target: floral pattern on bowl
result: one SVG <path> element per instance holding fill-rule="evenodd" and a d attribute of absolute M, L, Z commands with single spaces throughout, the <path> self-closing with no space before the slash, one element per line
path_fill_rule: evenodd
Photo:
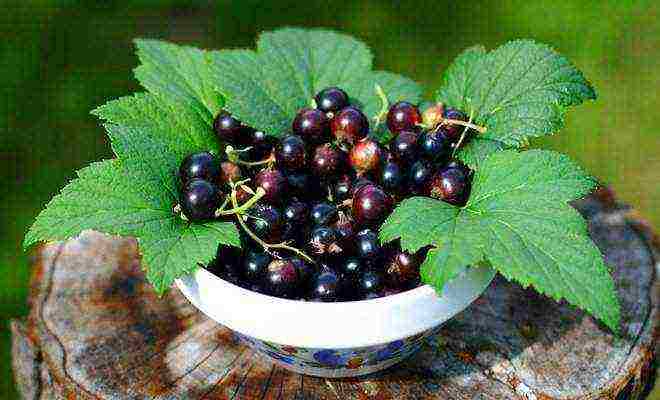
<path fill-rule="evenodd" d="M 300 373 L 328 377 L 344 377 L 361 375 L 375 372 L 388 367 L 401 361 L 419 350 L 428 338 L 438 332 L 438 327 L 404 339 L 373 346 L 344 349 L 317 349 L 287 346 L 261 340 L 244 335 L 235 333 L 243 342 L 263 356 L 277 364 Z"/>

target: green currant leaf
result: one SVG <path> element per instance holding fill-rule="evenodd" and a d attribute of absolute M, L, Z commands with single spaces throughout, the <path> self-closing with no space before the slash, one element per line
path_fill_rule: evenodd
<path fill-rule="evenodd" d="M 65 240 L 75 236 L 84 230 L 91 229 L 111 234 L 137 237 L 143 257 L 143 265 L 147 270 L 147 277 L 159 293 L 164 293 L 171 285 L 175 279 L 194 270 L 200 264 L 211 262 L 216 253 L 218 243 L 239 246 L 239 236 L 234 224 L 226 222 L 211 222 L 200 224 L 190 224 L 172 213 L 171 208 L 176 199 L 162 193 L 159 203 L 153 198 L 148 198 L 136 188 L 135 180 L 125 172 L 118 159 L 94 163 L 78 172 L 78 178 L 69 183 L 58 195 L 54 197 L 40 214 L 26 235 L 24 242 L 26 248 L 40 241 L 53 240 Z"/>
<path fill-rule="evenodd" d="M 479 169 L 483 161 L 490 155 L 506 148 L 502 142 L 479 137 L 474 137 L 461 146 L 460 150 L 455 156 L 467 165 L 474 169 Z"/>
<path fill-rule="evenodd" d="M 223 98 L 213 83 L 212 71 L 208 58 L 208 52 L 194 47 L 182 46 L 157 40 L 139 39 L 135 41 L 138 56 L 142 64 L 136 68 L 134 72 L 137 79 L 148 91 L 161 97 L 184 105 L 198 113 L 207 121 L 211 121 L 224 104 Z"/>
<path fill-rule="evenodd" d="M 473 47 L 462 53 L 445 73 L 442 86 L 438 91 L 436 97 L 438 101 L 465 111 L 478 124 L 485 126 L 488 130 L 479 138 L 501 142 L 500 147 L 520 147 L 528 143 L 529 138 L 552 134 L 560 130 L 564 123 L 563 115 L 567 107 L 580 104 L 584 101 L 597 98 L 591 85 L 571 63 L 548 46 L 529 40 L 518 40 L 506 44 L 490 52 L 486 52 L 483 47 Z M 476 159 L 468 154 L 465 159 L 470 163 Z"/>
<path fill-rule="evenodd" d="M 142 93 L 112 101 L 92 112 L 106 121 L 105 127 L 118 160 L 95 164 L 82 170 L 78 178 L 63 189 L 39 216 L 25 239 L 26 247 L 40 240 L 67 239 L 86 229 L 92 229 L 112 234 L 133 236 L 138 239 L 143 256 L 143 263 L 147 270 L 147 277 L 159 293 L 163 293 L 179 277 L 196 269 L 200 263 L 208 263 L 215 255 L 219 243 L 240 246 L 238 232 L 234 224 L 228 222 L 188 223 L 172 212 L 172 207 L 178 202 L 176 173 L 182 160 L 190 153 L 208 150 L 218 151 L 218 146 L 206 115 L 185 103 L 174 102 L 153 94 Z"/>
<path fill-rule="evenodd" d="M 422 280 L 440 290 L 466 266 L 486 261 L 508 279 L 517 281 L 525 287 L 531 285 L 539 292 L 582 308 L 603 321 L 612 330 L 617 331 L 620 315 L 620 311 L 613 280 L 599 250 L 590 239 L 585 221 L 567 202 L 586 196 L 596 186 L 596 182 L 565 156 L 551 151 L 533 150 L 519 153 L 510 149 L 489 155 L 475 174 L 470 199 L 464 207 L 458 208 L 433 199 L 417 197 L 405 200 L 395 210 L 381 228 L 380 237 L 384 242 L 401 238 L 402 247 L 412 252 L 428 245 L 434 246 L 422 267 Z"/>
<path fill-rule="evenodd" d="M 299 109 L 310 105 L 316 92 L 329 86 L 339 86 L 349 94 L 352 103 L 360 106 L 372 123 L 382 105 L 375 89 L 376 83 L 382 87 L 390 102 L 402 100 L 418 102 L 422 88 L 412 80 L 392 73 L 372 70 L 372 55 L 365 44 L 349 36 L 320 29 L 308 30 L 292 28 L 285 28 L 276 31 L 263 33 L 258 42 L 256 51 L 244 50 L 213 51 L 209 53 L 210 64 L 219 90 L 226 98 L 226 108 L 240 120 L 271 135 L 282 136 L 290 131 L 292 121 Z"/>

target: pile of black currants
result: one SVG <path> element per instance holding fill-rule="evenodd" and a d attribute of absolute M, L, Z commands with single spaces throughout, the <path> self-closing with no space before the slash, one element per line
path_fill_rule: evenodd
<path fill-rule="evenodd" d="M 350 104 L 348 95 L 341 88 L 329 87 L 315 95 L 315 107 L 301 109 L 292 122 L 292 133 L 279 140 L 244 124 L 223 110 L 215 119 L 213 127 L 219 139 L 226 147 L 223 155 L 202 152 L 189 155 L 182 163 L 179 170 L 180 198 L 174 210 L 188 221 L 233 220 L 241 233 L 242 248 L 219 246 L 217 258 L 205 267 L 220 277 L 244 288 L 278 297 L 312 301 L 344 301 L 376 298 L 408 290 L 420 285 L 419 268 L 426 255 L 427 248 L 414 254 L 403 251 L 397 242 L 380 244 L 377 233 L 380 225 L 400 201 L 411 196 L 428 196 L 456 205 L 463 205 L 469 196 L 471 171 L 451 155 L 477 129 L 460 110 L 445 108 L 440 103 L 417 106 L 404 101 L 394 104 L 375 120 L 375 124 L 385 122 L 392 136 L 387 146 L 370 137 L 370 121 L 358 107 Z"/>

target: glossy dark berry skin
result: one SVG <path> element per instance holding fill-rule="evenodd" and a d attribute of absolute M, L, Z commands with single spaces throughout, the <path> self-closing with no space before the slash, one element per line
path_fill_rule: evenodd
<path fill-rule="evenodd" d="M 277 259 L 270 262 L 265 273 L 265 285 L 268 293 L 277 297 L 290 298 L 294 297 L 297 291 L 299 282 L 299 275 L 295 264 L 289 259 Z"/>
<path fill-rule="evenodd" d="M 420 160 L 413 164 L 410 169 L 409 176 L 409 183 L 410 191 L 414 194 L 427 194 L 428 184 L 433 174 L 433 171 L 427 162 Z"/>
<path fill-rule="evenodd" d="M 388 259 L 385 265 L 385 280 L 388 286 L 402 289 L 407 288 L 418 282 L 419 278 L 419 260 L 417 254 L 411 254 L 407 252 L 398 250 L 394 252 Z"/>
<path fill-rule="evenodd" d="M 379 242 L 377 234 L 373 230 L 369 229 L 365 229 L 357 233 L 356 237 L 357 247 L 356 245 L 357 254 L 360 258 L 368 260 L 374 260 L 379 257 L 382 250 L 382 248 Z"/>
<path fill-rule="evenodd" d="M 351 150 L 349 156 L 350 165 L 359 173 L 365 173 L 371 171 L 375 171 L 379 169 L 382 158 L 382 151 L 379 145 L 376 141 L 369 139 L 365 139 L 355 144 Z"/>
<path fill-rule="evenodd" d="M 312 297 L 321 301 L 335 301 L 339 299 L 342 291 L 340 278 L 337 273 L 329 269 L 324 269 L 316 276 L 312 284 Z"/>
<path fill-rule="evenodd" d="M 242 275 L 240 266 L 241 249 L 231 246 L 223 245 L 219 245 L 217 250 L 215 259 L 211 262 L 207 268 L 213 273 L 222 278 L 228 278 L 229 281 L 236 281 L 240 279 Z"/>
<path fill-rule="evenodd" d="M 402 131 L 412 131 L 416 130 L 421 122 L 421 116 L 416 106 L 408 102 L 402 101 L 396 103 L 390 107 L 387 116 L 387 125 L 389 130 L 393 133 L 398 133 Z"/>
<path fill-rule="evenodd" d="M 371 269 L 366 271 L 365 271 L 360 275 L 358 283 L 358 287 L 364 297 L 368 297 L 375 294 L 376 295 L 385 288 L 383 275 L 381 272 Z"/>
<path fill-rule="evenodd" d="M 312 172 L 318 177 L 322 179 L 331 179 L 337 176 L 341 172 L 343 171 L 346 164 L 346 157 L 345 153 L 329 144 L 324 144 L 316 148 L 311 163 Z"/>
<path fill-rule="evenodd" d="M 354 257 L 350 257 L 343 260 L 339 263 L 338 267 L 338 271 L 348 276 L 355 277 L 361 274 L 364 268 L 364 263 L 358 258 Z"/>
<path fill-rule="evenodd" d="M 337 87 L 329 87 L 322 90 L 315 96 L 315 98 L 317 109 L 327 113 L 331 113 L 335 114 L 342 109 L 348 106 L 349 100 L 348 95 L 341 89 Z"/>
<path fill-rule="evenodd" d="M 284 198 L 288 188 L 288 184 L 287 180 L 282 172 L 276 169 L 265 169 L 256 174 L 254 181 L 256 186 L 264 189 L 265 193 L 262 199 L 267 202 L 273 204 L 281 204 Z"/>
<path fill-rule="evenodd" d="M 331 131 L 333 136 L 339 141 L 344 143 L 353 144 L 366 137 L 369 132 L 369 122 L 366 116 L 358 109 L 352 106 L 348 106 L 339 111 L 331 121 Z"/>
<path fill-rule="evenodd" d="M 336 206 L 328 202 L 321 202 L 314 205 L 311 210 L 311 216 L 312 222 L 316 225 L 329 225 L 335 222 L 338 218 L 338 211 Z"/>
<path fill-rule="evenodd" d="M 268 267 L 273 258 L 268 254 L 264 252 L 249 251 L 244 258 L 243 263 L 243 273 L 248 280 L 255 283 L 260 282 L 265 275 Z"/>
<path fill-rule="evenodd" d="M 299 201 L 293 201 L 287 205 L 283 213 L 284 219 L 288 222 L 298 227 L 306 224 L 309 220 L 310 214 L 310 210 L 307 204 Z"/>
<path fill-rule="evenodd" d="M 398 194 L 404 189 L 405 185 L 405 175 L 402 169 L 398 163 L 394 162 L 387 162 L 383 167 L 381 171 L 380 178 L 380 183 L 383 189 L 388 192 Z"/>
<path fill-rule="evenodd" d="M 330 129 L 330 121 L 325 112 L 316 109 L 306 108 L 299 111 L 292 123 L 292 129 L 294 133 L 299 136 L 305 141 L 311 143 L 319 143 L 325 140 L 329 137 Z"/>
<path fill-rule="evenodd" d="M 446 162 L 451 155 L 452 151 L 451 141 L 445 136 L 445 130 L 441 128 L 436 131 L 425 132 L 419 139 L 420 156 L 432 163 L 437 163 Z"/>
<path fill-rule="evenodd" d="M 243 174 L 241 168 L 236 164 L 232 162 L 228 161 L 223 161 L 220 166 L 221 171 L 220 174 L 220 182 L 229 188 L 229 182 L 235 182 L 239 181 L 243 178 Z"/>
<path fill-rule="evenodd" d="M 274 148 L 275 144 L 274 137 L 268 136 L 265 132 L 257 130 L 250 129 L 248 136 L 248 145 L 252 147 L 248 153 L 249 159 L 253 161 L 258 161 L 262 160 L 266 158 L 270 155 Z"/>
<path fill-rule="evenodd" d="M 209 182 L 218 183 L 221 176 L 221 164 L 218 157 L 208 152 L 192 153 L 184 159 L 181 164 L 179 170 L 179 176 L 180 180 L 183 185 L 194 179 L 202 179 Z"/>
<path fill-rule="evenodd" d="M 309 246 L 310 252 L 316 255 L 335 254 L 342 252 L 342 248 L 338 245 L 336 232 L 332 228 L 325 226 L 320 226 L 312 230 L 309 241 Z"/>
<path fill-rule="evenodd" d="M 454 205 L 463 205 L 467 200 L 469 192 L 469 176 L 463 168 L 443 168 L 434 175 L 429 183 L 429 188 L 428 192 L 431 197 L 441 200 Z"/>
<path fill-rule="evenodd" d="M 351 191 L 353 179 L 348 175 L 342 175 L 333 186 L 333 194 L 335 202 L 339 203 L 351 197 Z"/>
<path fill-rule="evenodd" d="M 277 242 L 281 238 L 283 226 L 283 220 L 280 212 L 272 205 L 259 203 L 248 210 L 248 217 L 246 222 L 250 229 L 261 239 L 269 243 Z"/>
<path fill-rule="evenodd" d="M 404 164 L 411 164 L 418 158 L 418 134 L 411 131 L 402 131 L 397 136 L 390 144 L 390 150 L 394 157 Z"/>
<path fill-rule="evenodd" d="M 199 179 L 195 179 L 190 181 L 181 188 L 179 195 L 179 203 L 185 216 L 191 221 L 195 222 L 207 220 L 214 218 L 215 211 L 219 208 L 221 197 L 221 193 L 216 185 L 207 181 Z"/>
<path fill-rule="evenodd" d="M 393 199 L 379 187 L 372 185 L 367 185 L 358 191 L 353 198 L 352 210 L 352 214 L 358 224 L 366 226 L 375 226 L 381 223 L 390 213 L 393 203 Z"/>
<path fill-rule="evenodd" d="M 327 191 L 322 188 L 320 184 L 319 179 L 304 171 L 287 171 L 286 176 L 288 183 L 289 190 L 291 191 L 290 195 L 305 201 L 315 200 L 317 199 L 324 198 Z"/>
<path fill-rule="evenodd" d="M 364 187 L 367 186 L 371 185 L 375 185 L 375 183 L 369 179 L 365 177 L 358 177 L 353 181 L 351 189 L 350 194 L 351 197 L 355 196 L 356 193 Z"/>
<path fill-rule="evenodd" d="M 293 135 L 289 135 L 282 139 L 276 149 L 276 160 L 278 165 L 289 170 L 297 170 L 306 166 L 306 158 L 305 145 L 303 141 L 299 136 Z"/>
<path fill-rule="evenodd" d="M 213 125 L 214 130 L 219 139 L 224 142 L 228 142 L 232 144 L 238 144 L 241 140 L 244 127 L 240 121 L 227 112 L 221 111 L 215 118 Z"/>
<path fill-rule="evenodd" d="M 443 126 L 446 132 L 446 136 L 453 142 L 457 142 L 460 138 L 465 127 L 461 125 L 452 124 L 448 124 Z M 450 108 L 444 109 L 444 118 L 447 119 L 454 120 L 467 121 L 468 119 L 466 115 L 462 112 L 458 110 Z"/>

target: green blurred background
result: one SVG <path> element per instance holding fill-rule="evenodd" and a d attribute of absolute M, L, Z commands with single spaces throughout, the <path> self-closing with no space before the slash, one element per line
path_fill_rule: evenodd
<path fill-rule="evenodd" d="M 333 27 L 362 38 L 374 49 L 376 66 L 410 76 L 424 84 L 430 95 L 440 82 L 442 71 L 464 47 L 479 43 L 491 48 L 513 38 L 529 37 L 552 45 L 574 62 L 597 87 L 599 101 L 579 107 L 569 114 L 565 131 L 540 143 L 570 154 L 605 183 L 612 185 L 621 199 L 635 206 L 657 228 L 660 223 L 660 2 L 598 1 L 500 1 L 484 3 L 447 1 L 386 3 L 374 0 L 331 2 L 306 1 L 304 5 L 288 0 L 269 3 L 251 0 L 207 2 L 179 1 L 74 1 L 20 0 L 0 4 L 0 110 L 0 238 L 0 381 L 0 398 L 18 398 L 10 378 L 8 318 L 25 315 L 29 265 L 19 245 L 25 230 L 45 203 L 87 162 L 112 155 L 102 129 L 88 111 L 108 100 L 140 90 L 131 73 L 137 62 L 131 40 L 137 37 L 159 38 L 210 48 L 253 46 L 258 31 L 288 25 Z"/>

